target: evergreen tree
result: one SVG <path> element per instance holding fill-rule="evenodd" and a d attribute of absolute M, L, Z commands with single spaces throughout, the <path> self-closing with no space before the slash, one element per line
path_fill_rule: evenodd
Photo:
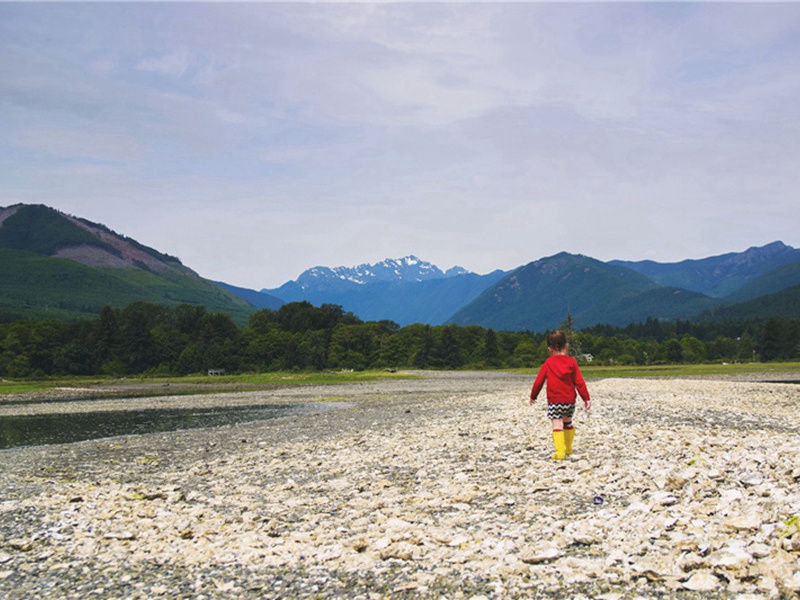
<path fill-rule="evenodd" d="M 497 339 L 497 335 L 493 329 L 489 328 L 486 332 L 484 340 L 483 353 L 483 360 L 487 366 L 500 366 L 500 351 Z"/>
<path fill-rule="evenodd" d="M 775 360 L 781 357 L 782 334 L 780 322 L 776 319 L 768 319 L 764 325 L 763 330 L 760 355 L 763 361 L 770 361 Z"/>
<path fill-rule="evenodd" d="M 569 346 L 569 354 L 572 356 L 577 356 L 583 353 L 581 346 L 580 340 L 575 331 L 573 318 L 569 309 L 568 309 L 566 318 L 562 323 L 560 327 L 561 331 L 565 334 L 566 339 Z"/>
<path fill-rule="evenodd" d="M 424 325 L 416 345 L 417 347 L 414 353 L 412 361 L 413 366 L 424 369 L 430 366 L 434 347 L 434 336 L 430 325 Z"/>
<path fill-rule="evenodd" d="M 438 343 L 435 348 L 435 353 L 434 366 L 449 368 L 459 368 L 462 364 L 462 355 L 459 341 L 456 332 L 456 325 L 448 325 L 441 329 Z"/>

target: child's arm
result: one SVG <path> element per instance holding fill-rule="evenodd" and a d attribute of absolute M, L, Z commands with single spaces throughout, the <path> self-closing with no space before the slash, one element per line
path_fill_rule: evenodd
<path fill-rule="evenodd" d="M 546 369 L 544 364 L 542 366 L 533 385 L 530 396 L 530 404 L 532 405 L 538 397 L 544 385 L 546 378 Z"/>
<path fill-rule="evenodd" d="M 591 400 L 589 392 L 584 379 L 580 371 L 579 367 L 576 366 L 574 381 L 576 389 L 583 400 L 585 406 L 585 410 L 589 410 L 591 406 Z"/>

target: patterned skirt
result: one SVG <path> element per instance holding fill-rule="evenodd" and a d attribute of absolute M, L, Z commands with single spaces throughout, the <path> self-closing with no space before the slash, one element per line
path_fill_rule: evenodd
<path fill-rule="evenodd" d="M 574 414 L 576 404 L 574 403 L 569 404 L 559 403 L 548 404 L 547 411 L 547 417 L 552 420 L 555 419 L 572 418 Z"/>

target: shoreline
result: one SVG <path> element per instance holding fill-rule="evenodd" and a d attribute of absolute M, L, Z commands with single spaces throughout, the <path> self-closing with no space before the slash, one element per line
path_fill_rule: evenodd
<path fill-rule="evenodd" d="M 0 594 L 7 598 L 149 597 L 265 598 L 374 597 L 576 597 L 773 598 L 800 595 L 800 428 L 793 418 L 799 405 L 796 385 L 709 378 L 676 380 L 602 379 L 588 382 L 594 405 L 591 415 L 576 410 L 576 455 L 566 462 L 554 463 L 543 402 L 529 408 L 524 403 L 533 377 L 506 373 L 431 374 L 422 379 L 321 386 L 193 397 L 206 402 L 253 402 L 252 393 L 269 403 L 326 397 L 346 400 L 353 408 L 217 428 L 120 437 L 53 446 L 33 446 L 0 450 Z M 153 402 L 187 402 L 180 396 Z"/>

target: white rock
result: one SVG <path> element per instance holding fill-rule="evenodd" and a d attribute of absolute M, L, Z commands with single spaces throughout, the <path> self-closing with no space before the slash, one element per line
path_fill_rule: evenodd
<path fill-rule="evenodd" d="M 658 491 L 652 495 L 651 500 L 655 505 L 662 506 L 671 506 L 677 504 L 678 500 L 675 496 L 668 492 L 664 491 Z"/>
<path fill-rule="evenodd" d="M 452 547 L 457 548 L 470 542 L 471 538 L 467 535 L 459 534 L 452 538 L 447 544 Z"/>
<path fill-rule="evenodd" d="M 557 559 L 563 555 L 563 551 L 557 547 L 547 545 L 534 548 L 520 555 L 520 560 L 528 564 L 536 564 L 550 562 Z"/>
<path fill-rule="evenodd" d="M 632 502 L 628 507 L 626 512 L 630 513 L 637 512 L 645 513 L 650 512 L 650 507 L 642 502 Z"/>
<path fill-rule="evenodd" d="M 380 552 L 380 557 L 385 560 L 391 558 L 403 560 L 410 560 L 413 558 L 416 551 L 416 547 L 404 541 L 400 541 L 391 545 Z"/>
<path fill-rule="evenodd" d="M 738 531 L 756 530 L 760 528 L 762 523 L 761 516 L 757 513 L 754 512 L 749 514 L 736 516 L 727 519 L 723 522 L 724 526 L 731 530 Z"/>
<path fill-rule="evenodd" d="M 128 530 L 122 530 L 120 531 L 115 531 L 106 533 L 103 537 L 107 539 L 128 540 L 133 540 L 137 538 L 134 533 Z"/>
<path fill-rule="evenodd" d="M 753 559 L 753 556 L 740 547 L 734 546 L 728 546 L 715 553 L 710 557 L 709 561 L 712 566 L 733 570 L 741 570 L 746 569 Z"/>
<path fill-rule="evenodd" d="M 796 571 L 790 578 L 783 580 L 783 584 L 785 588 L 795 593 L 800 592 L 800 571 Z"/>
<path fill-rule="evenodd" d="M 756 486 L 761 485 L 764 481 L 764 477 L 759 473 L 744 473 L 739 476 L 739 481 L 745 485 L 750 486 Z"/>
<path fill-rule="evenodd" d="M 709 571 L 698 571 L 693 574 L 689 580 L 683 583 L 683 587 L 689 590 L 696 591 L 712 591 L 716 589 L 720 586 L 720 580 Z"/>
<path fill-rule="evenodd" d="M 754 543 L 747 548 L 754 558 L 764 558 L 769 557 L 772 552 L 772 548 L 768 545 L 763 543 Z"/>

